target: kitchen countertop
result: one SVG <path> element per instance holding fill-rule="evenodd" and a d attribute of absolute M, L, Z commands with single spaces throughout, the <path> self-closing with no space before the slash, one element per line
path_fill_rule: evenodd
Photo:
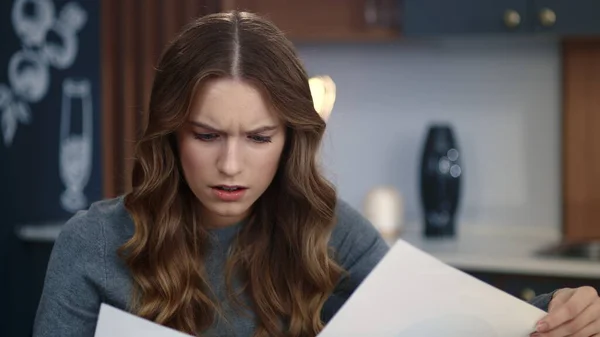
<path fill-rule="evenodd" d="M 490 226 L 461 224 L 458 228 L 457 237 L 450 239 L 425 239 L 421 234 L 420 228 L 415 225 L 408 225 L 399 238 L 428 253 L 445 263 L 459 269 L 475 272 L 491 272 L 546 276 L 600 279 L 600 263 L 596 262 L 554 257 L 539 256 L 537 252 L 560 242 L 560 232 L 546 227 L 524 226 L 510 226 L 500 225 Z M 62 228 L 62 223 L 53 223 L 40 226 L 22 226 L 17 231 L 17 236 L 28 242 L 45 242 L 50 243 L 55 240 Z"/>
<path fill-rule="evenodd" d="M 420 228 L 413 225 L 406 228 L 399 238 L 428 253 L 445 263 L 459 269 L 475 272 L 493 272 L 560 277 L 587 278 L 600 279 L 600 263 L 591 261 L 552 257 L 540 256 L 537 252 L 560 242 L 560 231 L 533 226 L 523 227 L 498 225 L 494 226 L 468 225 L 460 225 L 455 239 L 426 239 L 421 235 Z"/>
<path fill-rule="evenodd" d="M 67 220 L 59 222 L 53 222 L 34 224 L 29 224 L 17 226 L 15 229 L 15 233 L 18 238 L 25 242 L 32 243 L 53 243 L 59 235 L 61 231 L 63 226 Z"/>

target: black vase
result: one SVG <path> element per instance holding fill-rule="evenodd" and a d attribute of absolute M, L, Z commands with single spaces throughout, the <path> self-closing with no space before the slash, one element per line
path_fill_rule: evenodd
<path fill-rule="evenodd" d="M 429 237 L 451 237 L 455 235 L 455 221 L 460 195 L 460 182 L 462 174 L 462 168 L 460 162 L 460 155 L 451 126 L 444 124 L 436 124 L 429 127 L 422 155 L 420 175 L 420 189 L 423 215 L 424 219 L 424 236 Z"/>

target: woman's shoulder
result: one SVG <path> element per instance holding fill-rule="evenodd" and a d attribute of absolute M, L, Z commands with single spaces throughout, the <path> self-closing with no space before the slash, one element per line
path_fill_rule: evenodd
<path fill-rule="evenodd" d="M 377 230 L 359 211 L 343 200 L 338 199 L 336 210 L 336 223 L 329 242 L 330 247 L 334 250 L 336 259 L 341 266 L 352 274 L 352 279 L 347 287 L 354 289 L 357 285 L 372 269 L 383 257 L 387 252 L 389 248 L 387 244 L 382 238 Z"/>
<path fill-rule="evenodd" d="M 342 244 L 343 241 L 352 240 L 379 239 L 379 233 L 375 228 L 358 210 L 342 199 L 338 198 L 336 206 L 336 222 L 330 242 L 335 246 Z"/>
<path fill-rule="evenodd" d="M 133 235 L 134 227 L 130 216 L 124 205 L 122 196 L 98 201 L 91 204 L 88 209 L 79 211 L 68 220 L 63 227 L 59 236 L 64 238 L 75 239 L 90 242 L 95 242 L 104 241 L 105 244 L 113 242 L 117 243 L 126 240 Z"/>
<path fill-rule="evenodd" d="M 88 332 L 93 330 L 100 303 L 104 302 L 124 308 L 127 302 L 130 281 L 126 270 L 116 258 L 114 253 L 122 237 L 129 231 L 128 216 L 121 197 L 94 202 L 88 209 L 77 212 L 65 223 L 53 246 L 48 265 L 42 295 L 39 302 L 34 335 L 44 335 L 43 330 L 52 335 L 68 334 L 72 335 L 79 331 L 78 335 L 89 335 Z"/>
<path fill-rule="evenodd" d="M 370 230 L 375 228 L 372 225 L 359 211 L 344 200 L 338 197 L 336 204 L 336 225 L 334 231 L 343 232 L 359 230 Z"/>

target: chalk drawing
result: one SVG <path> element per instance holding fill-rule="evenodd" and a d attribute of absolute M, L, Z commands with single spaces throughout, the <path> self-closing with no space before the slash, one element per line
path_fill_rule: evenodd
<path fill-rule="evenodd" d="M 68 78 L 63 82 L 59 150 L 59 170 L 61 178 L 66 188 L 60 198 L 62 208 L 73 213 L 87 206 L 88 201 L 84 193 L 84 189 L 88 182 L 92 167 L 93 111 L 90 80 L 84 79 L 79 80 Z M 73 125 L 73 121 L 81 121 L 81 126 Z M 79 134 L 72 129 L 81 130 Z"/>
<path fill-rule="evenodd" d="M 51 82 L 49 66 L 59 69 L 67 69 L 72 66 L 76 59 L 78 52 L 78 40 L 77 33 L 83 28 L 88 18 L 86 11 L 76 2 L 69 2 L 64 5 L 56 18 L 54 2 L 50 0 L 14 0 L 12 12 L 12 23 L 16 34 L 22 42 L 22 49 L 15 52 L 9 61 L 8 68 L 8 73 L 10 88 L 4 84 L 0 83 L 0 120 L 3 143 L 7 147 L 11 146 L 17 131 L 19 123 L 26 124 L 31 122 L 32 118 L 29 104 L 39 102 L 46 96 Z M 60 42 L 53 41 L 47 38 L 51 32 Z"/>

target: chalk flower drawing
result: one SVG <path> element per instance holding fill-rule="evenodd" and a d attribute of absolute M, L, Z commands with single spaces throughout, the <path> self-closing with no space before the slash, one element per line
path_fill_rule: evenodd
<path fill-rule="evenodd" d="M 0 83 L 0 122 L 4 145 L 10 147 L 17 131 L 19 123 L 28 124 L 32 119 L 29 104 L 38 102 L 44 98 L 47 93 L 50 83 L 50 77 L 49 66 L 59 69 L 67 69 L 74 63 L 78 50 L 77 32 L 87 23 L 87 14 L 77 2 L 65 3 L 57 18 L 55 14 L 55 7 L 52 0 L 15 0 L 12 9 L 12 23 L 16 34 L 22 42 L 22 49 L 15 52 L 8 63 L 8 73 L 10 88 L 4 84 Z M 49 32 L 58 37 L 62 43 L 56 43 L 48 39 Z M 26 5 L 33 6 L 33 10 L 26 11 Z"/>

